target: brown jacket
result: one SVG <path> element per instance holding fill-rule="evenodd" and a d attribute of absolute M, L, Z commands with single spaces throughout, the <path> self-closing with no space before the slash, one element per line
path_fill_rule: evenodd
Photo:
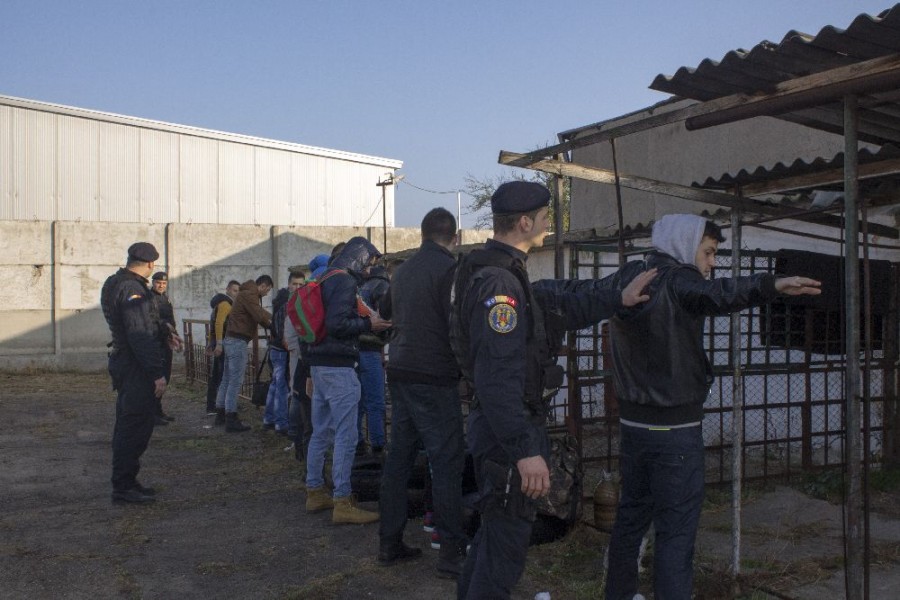
<path fill-rule="evenodd" d="M 257 285 L 253 280 L 249 280 L 240 285 L 240 290 L 235 300 L 228 318 L 226 337 L 234 337 L 247 340 L 253 339 L 257 334 L 260 323 L 266 327 L 270 326 L 272 315 L 262 307 Z"/>

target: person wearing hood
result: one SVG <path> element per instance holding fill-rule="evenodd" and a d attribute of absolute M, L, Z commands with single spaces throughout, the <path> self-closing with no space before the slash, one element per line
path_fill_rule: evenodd
<path fill-rule="evenodd" d="M 325 254 L 320 254 L 316 256 L 309 262 L 310 278 L 314 280 L 319 278 L 325 271 L 327 269 L 330 257 Z"/>
<path fill-rule="evenodd" d="M 782 295 L 819 295 L 820 282 L 803 277 L 779 277 L 766 273 L 734 278 L 711 279 L 718 244 L 724 240 L 720 227 L 702 217 L 687 214 L 665 215 L 652 228 L 652 250 L 643 261 L 628 262 L 610 281 L 619 290 L 647 269 L 657 269 L 658 276 L 649 284 L 650 301 L 620 312 L 609 322 L 614 382 L 620 413 L 620 456 L 621 494 L 609 548 L 606 593 L 607 600 L 632 599 L 638 591 L 638 557 L 640 544 L 652 521 L 655 528 L 654 565 L 654 593 L 657 598 L 688 600 L 692 595 L 694 545 L 704 492 L 704 446 L 702 434 L 703 407 L 713 380 L 711 367 L 703 342 L 704 323 L 707 316 L 724 315 L 767 303 Z"/>
<path fill-rule="evenodd" d="M 224 425 L 226 432 L 241 432 L 249 430 L 250 426 L 240 421 L 237 414 L 237 399 L 244 377 L 248 355 L 248 343 L 257 337 L 259 324 L 269 328 L 273 316 L 261 306 L 261 299 L 273 289 L 273 279 L 268 275 L 262 275 L 255 280 L 249 280 L 241 284 L 228 318 L 228 325 L 223 342 L 225 361 L 223 377 L 217 395 L 215 425 Z"/>
<path fill-rule="evenodd" d="M 279 289 L 272 302 L 272 317 L 268 343 L 268 355 L 272 370 L 272 374 L 263 417 L 263 429 L 272 430 L 281 435 L 288 435 L 288 399 L 289 387 L 287 379 L 288 356 L 288 349 L 285 334 L 285 323 L 287 302 L 291 292 L 289 287 Z"/>
<path fill-rule="evenodd" d="M 314 388 L 311 401 L 313 430 L 307 454 L 306 512 L 317 512 L 331 508 L 333 523 L 369 523 L 378 520 L 378 514 L 359 508 L 351 494 L 350 476 L 357 440 L 357 414 L 360 397 L 360 383 L 355 370 L 359 357 L 359 337 L 362 333 L 385 331 L 391 324 L 376 314 L 361 316 L 358 311 L 357 288 L 369 269 L 381 255 L 364 237 L 354 237 L 349 240 L 319 279 L 325 315 L 326 337 L 318 344 L 309 346 L 305 356 L 310 368 Z M 323 471 L 326 452 L 333 442 L 332 478 L 334 486 L 333 497 L 326 491 Z"/>
<path fill-rule="evenodd" d="M 359 375 L 361 386 L 361 397 L 358 414 L 358 432 L 357 455 L 365 454 L 365 436 L 363 430 L 363 420 L 365 417 L 371 452 L 376 455 L 381 453 L 385 445 L 385 399 L 384 394 L 385 382 L 384 361 L 383 354 L 389 331 L 363 333 L 359 339 Z M 390 287 L 389 271 L 383 266 L 379 265 L 371 268 L 368 275 L 359 289 L 359 295 L 365 306 L 383 316 L 382 303 L 387 298 Z"/>
<path fill-rule="evenodd" d="M 240 283 L 235 280 L 230 280 L 224 293 L 216 293 L 210 301 L 211 312 L 206 354 L 210 358 L 207 396 L 206 403 L 207 414 L 216 414 L 216 398 L 224 370 L 224 357 L 222 344 L 224 337 L 226 322 L 231 311 L 232 305 L 239 291 Z"/>

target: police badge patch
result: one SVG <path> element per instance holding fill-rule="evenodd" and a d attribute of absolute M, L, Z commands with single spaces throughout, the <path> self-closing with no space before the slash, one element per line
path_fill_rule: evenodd
<path fill-rule="evenodd" d="M 498 333 L 505 334 L 514 330 L 517 324 L 517 314 L 513 304 L 503 303 L 495 303 L 489 312 L 488 317 L 488 321 L 491 328 Z"/>

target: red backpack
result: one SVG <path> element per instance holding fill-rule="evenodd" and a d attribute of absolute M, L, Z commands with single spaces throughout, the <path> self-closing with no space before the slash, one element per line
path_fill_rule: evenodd
<path fill-rule="evenodd" d="M 286 310 L 287 315 L 296 331 L 301 342 L 315 345 L 323 341 L 327 334 L 325 323 L 325 309 L 322 299 L 321 284 L 333 275 L 346 272 L 338 269 L 329 272 L 319 279 L 307 282 L 296 289 L 287 301 Z"/>

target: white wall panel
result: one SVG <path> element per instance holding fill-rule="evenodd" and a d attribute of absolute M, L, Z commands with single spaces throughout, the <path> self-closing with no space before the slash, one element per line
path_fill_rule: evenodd
<path fill-rule="evenodd" d="M 140 187 L 140 129 L 109 123 L 99 123 L 99 159 L 98 163 L 99 175 L 99 220 L 107 222 L 142 222 L 139 193 Z"/>
<path fill-rule="evenodd" d="M 12 208 L 14 187 L 13 182 L 14 167 L 13 162 L 12 125 L 13 111 L 11 107 L 0 106 L 0 220 L 9 220 L 14 218 Z"/>
<path fill-rule="evenodd" d="M 255 223 L 291 225 L 292 175 L 291 157 L 289 153 L 278 150 L 257 147 L 255 161 Z"/>
<path fill-rule="evenodd" d="M 179 136 L 171 133 L 142 129 L 140 135 L 140 199 L 143 221 L 158 223 L 180 222 L 179 189 Z"/>
<path fill-rule="evenodd" d="M 218 141 L 189 136 L 180 136 L 180 200 L 181 204 L 180 223 L 218 223 L 219 202 L 218 193 L 219 154 Z"/>
<path fill-rule="evenodd" d="M 328 159 L 321 157 L 307 155 L 295 154 L 292 160 L 293 188 L 292 201 L 292 210 L 293 222 L 298 224 L 319 225 L 327 225 L 327 187 L 326 166 Z"/>
<path fill-rule="evenodd" d="M 99 122 L 76 117 L 60 116 L 58 123 L 59 140 L 58 151 L 59 202 L 58 219 L 68 220 L 99 221 L 98 199 L 98 156 Z"/>
<path fill-rule="evenodd" d="M 253 183 L 254 161 L 254 147 L 226 142 L 220 142 L 219 149 L 219 196 L 220 202 L 218 218 L 218 223 L 241 224 L 253 224 L 254 187 Z"/>
<path fill-rule="evenodd" d="M 11 218 L 21 220 L 54 219 L 56 210 L 56 116 L 51 114 L 19 109 L 14 109 L 10 116 L 13 124 L 10 153 L 11 161 Z"/>

